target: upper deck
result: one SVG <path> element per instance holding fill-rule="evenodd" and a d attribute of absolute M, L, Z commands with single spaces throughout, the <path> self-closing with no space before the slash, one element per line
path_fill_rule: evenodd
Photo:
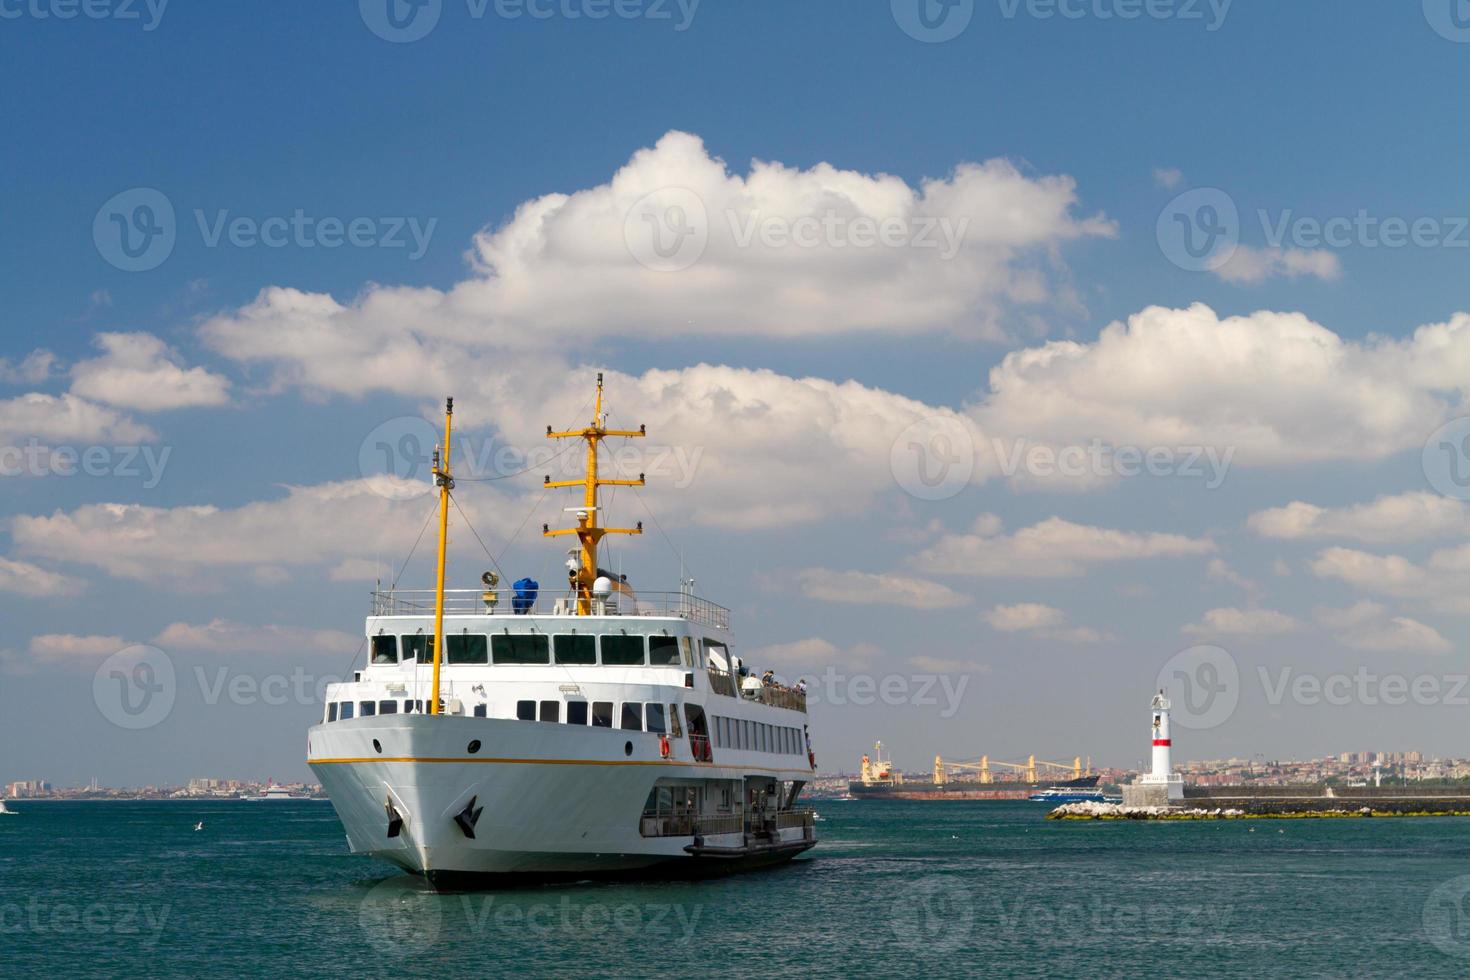
<path fill-rule="evenodd" d="M 606 599 L 593 599 L 590 615 L 679 619 L 711 629 L 726 631 L 730 630 L 730 612 L 727 608 L 687 592 L 638 592 L 634 598 L 624 593 L 614 593 Z M 578 617 L 575 597 L 539 595 L 531 601 L 522 600 L 513 589 L 487 589 L 483 590 L 444 590 L 444 613 L 448 616 L 482 616 L 502 618 L 539 617 Z M 375 617 L 434 615 L 436 594 L 434 590 L 388 590 L 372 592 L 371 615 Z"/>

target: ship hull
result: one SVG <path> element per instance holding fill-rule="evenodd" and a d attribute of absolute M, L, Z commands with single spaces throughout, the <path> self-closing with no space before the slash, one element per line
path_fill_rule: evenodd
<path fill-rule="evenodd" d="M 664 760 L 657 735 L 641 732 L 456 716 L 397 715 L 358 719 L 318 726 L 309 735 L 308 760 L 346 829 L 350 848 L 424 877 L 437 888 L 452 890 L 587 879 L 686 877 L 722 874 L 786 861 L 817 842 L 810 828 L 791 827 L 757 847 L 744 831 L 710 836 L 642 836 L 640 820 L 649 794 L 661 780 L 743 779 L 744 769 L 693 762 L 687 745 L 671 740 L 676 748 Z M 737 852 L 734 857 L 713 853 L 719 847 Z"/>

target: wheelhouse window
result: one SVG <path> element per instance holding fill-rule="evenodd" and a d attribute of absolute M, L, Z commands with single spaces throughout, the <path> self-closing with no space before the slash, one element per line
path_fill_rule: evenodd
<path fill-rule="evenodd" d="M 643 731 L 642 704 L 630 702 L 622 705 L 621 721 L 620 728 L 624 730 Z"/>
<path fill-rule="evenodd" d="M 337 721 L 338 711 L 338 704 L 334 702 L 328 704 L 327 719 L 328 723 Z"/>
<path fill-rule="evenodd" d="M 613 728 L 613 704 L 609 702 L 594 702 L 592 708 L 592 727 Z"/>
<path fill-rule="evenodd" d="M 667 730 L 665 719 L 664 705 L 660 703 L 649 703 L 645 705 L 646 731 L 659 734 L 665 734 Z"/>
<path fill-rule="evenodd" d="M 560 720 L 560 710 L 561 702 L 554 700 L 544 700 L 539 703 L 539 720 L 543 722 L 558 723 Z"/>
<path fill-rule="evenodd" d="M 678 666 L 680 662 L 679 646 L 677 637 L 655 635 L 648 637 L 648 646 L 649 664 L 655 666 Z"/>
<path fill-rule="evenodd" d="M 446 648 L 448 663 L 452 664 L 484 665 L 489 662 L 486 639 L 484 634 L 466 634 L 451 634 L 446 637 Z"/>
<path fill-rule="evenodd" d="M 556 634 L 553 640 L 555 662 L 560 665 L 595 665 L 597 661 L 595 636 L 590 634 Z"/>
<path fill-rule="evenodd" d="M 398 714 L 398 702 L 395 700 L 384 700 L 379 702 L 378 707 L 378 711 L 379 715 Z"/>
<path fill-rule="evenodd" d="M 376 713 L 376 703 L 372 701 L 363 701 L 358 705 L 359 709 L 360 717 L 374 716 Z"/>
<path fill-rule="evenodd" d="M 434 636 L 427 634 L 405 635 L 401 637 L 401 644 L 402 662 L 431 663 L 433 658 Z"/>
<path fill-rule="evenodd" d="M 584 701 L 568 701 L 566 724 L 585 726 L 588 722 L 588 703 Z"/>
<path fill-rule="evenodd" d="M 349 720 L 354 717 L 354 711 L 355 705 L 351 702 L 341 702 L 340 720 Z"/>
<path fill-rule="evenodd" d="M 606 634 L 601 636 L 602 664 L 613 666 L 642 666 L 645 662 L 645 654 L 644 637 L 619 634 Z"/>
<path fill-rule="evenodd" d="M 531 721 L 536 720 L 536 710 L 537 706 L 535 700 L 521 700 L 517 702 L 516 716 L 518 720 L 527 721 Z"/>
<path fill-rule="evenodd" d="M 389 664 L 396 664 L 398 660 L 398 643 L 396 635 L 379 634 L 371 637 L 371 662 L 378 665 Z"/>
<path fill-rule="evenodd" d="M 545 634 L 494 634 L 490 640 L 495 665 L 544 665 L 550 663 L 550 638 Z"/>

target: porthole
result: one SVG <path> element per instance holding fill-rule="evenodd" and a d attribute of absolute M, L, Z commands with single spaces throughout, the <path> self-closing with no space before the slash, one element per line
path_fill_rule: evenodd
<path fill-rule="evenodd" d="M 467 750 L 468 754 L 477 754 L 480 750 L 482 746 L 480 740 L 472 740 L 467 746 Z"/>
<path fill-rule="evenodd" d="M 631 741 L 627 741 L 625 744 L 625 756 L 631 756 L 633 751 L 633 746 Z"/>
<path fill-rule="evenodd" d="M 373 739 L 372 744 L 375 750 L 378 754 L 382 754 L 382 747 L 380 741 L 377 739 Z"/>

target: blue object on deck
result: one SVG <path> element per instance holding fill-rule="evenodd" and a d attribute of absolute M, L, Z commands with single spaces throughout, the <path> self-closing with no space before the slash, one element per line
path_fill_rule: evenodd
<path fill-rule="evenodd" d="M 513 612 L 517 615 L 524 615 L 529 613 L 533 608 L 539 593 L 539 583 L 529 578 L 523 578 L 513 583 L 514 595 L 512 601 Z"/>

